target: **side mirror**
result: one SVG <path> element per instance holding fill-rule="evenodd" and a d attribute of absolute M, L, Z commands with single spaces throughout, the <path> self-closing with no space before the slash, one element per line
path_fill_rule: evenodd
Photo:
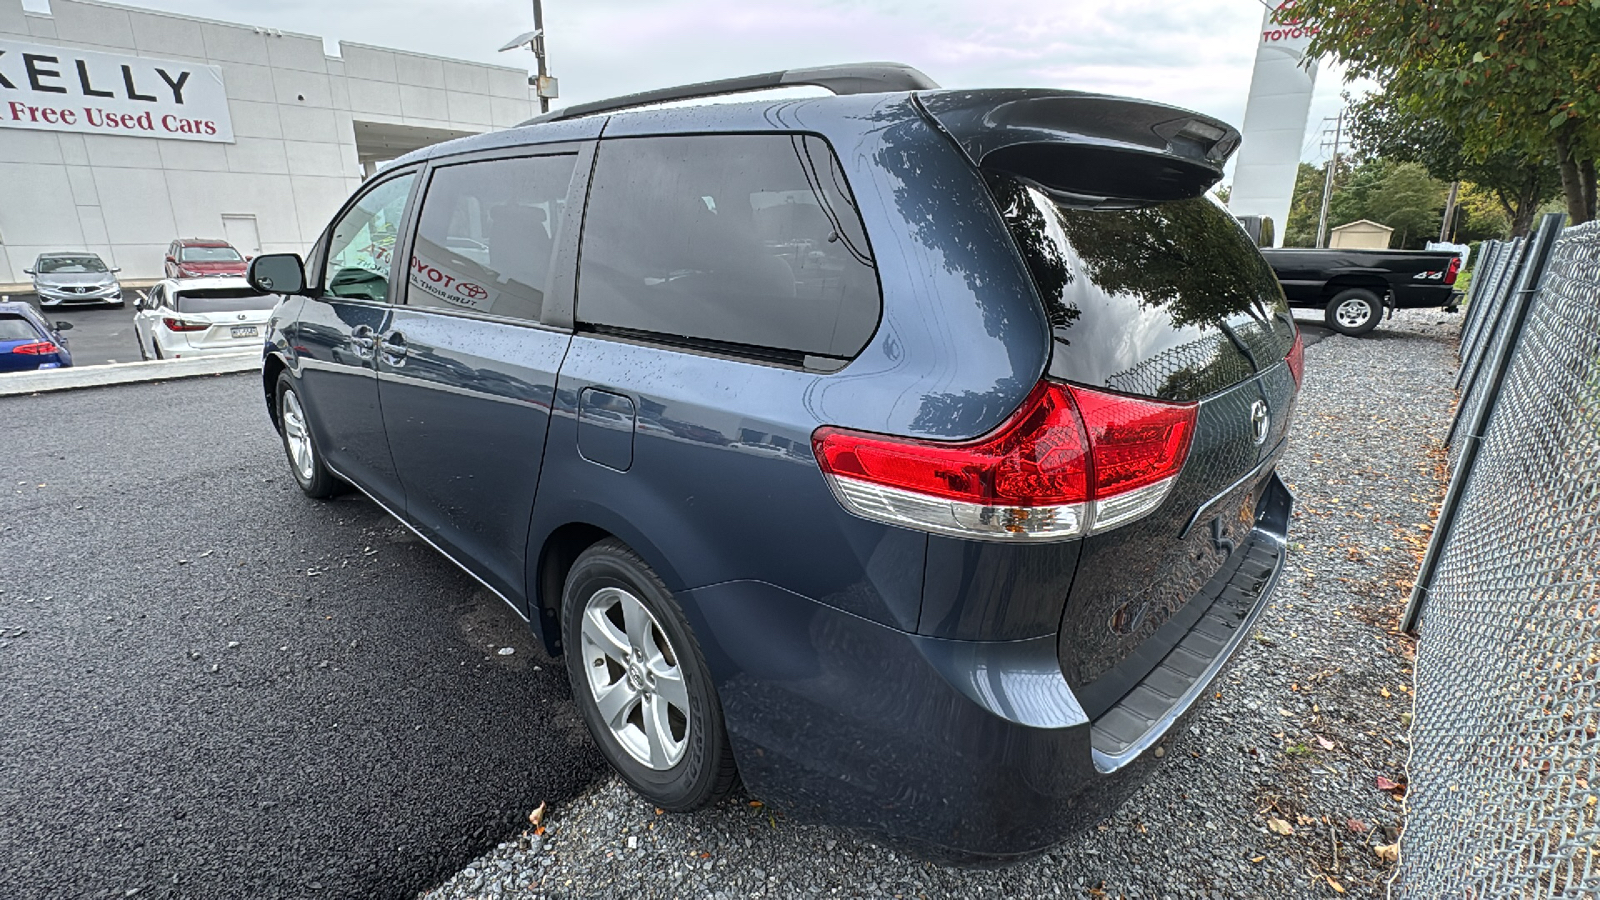
<path fill-rule="evenodd" d="M 175 257 L 171 255 L 167 255 L 165 258 L 165 263 L 175 263 L 176 261 Z"/>
<path fill-rule="evenodd" d="M 58 332 L 71 330 L 74 327 L 72 323 L 68 321 L 58 321 L 54 323 L 54 330 Z"/>
<path fill-rule="evenodd" d="M 108 270 L 112 273 L 118 273 L 122 270 L 121 267 L 112 267 Z"/>
<path fill-rule="evenodd" d="M 303 262 L 297 254 L 265 254 L 253 259 L 248 266 L 246 277 L 251 286 L 263 292 L 285 295 L 294 295 L 304 293 L 305 283 Z"/>
<path fill-rule="evenodd" d="M 133 305 L 135 310 L 140 310 L 144 309 L 148 300 L 148 296 L 146 292 L 140 290 L 135 298 Z"/>
<path fill-rule="evenodd" d="M 31 276 L 35 274 L 35 270 L 30 268 L 23 270 L 24 274 Z"/>

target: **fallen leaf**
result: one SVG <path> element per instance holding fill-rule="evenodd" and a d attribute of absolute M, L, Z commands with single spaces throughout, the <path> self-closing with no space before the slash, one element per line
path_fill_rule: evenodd
<path fill-rule="evenodd" d="M 763 802 L 758 800 L 753 800 L 749 802 L 749 806 L 753 808 L 758 808 L 763 806 Z"/>
<path fill-rule="evenodd" d="M 529 815 L 529 820 L 532 825 L 537 826 L 541 824 L 546 811 L 546 803 L 542 801 L 538 808 L 532 811 Z"/>
<path fill-rule="evenodd" d="M 1326 879 L 1330 887 L 1338 894 L 1343 894 L 1346 892 L 1343 886 L 1336 880 L 1329 876 L 1324 876 Z"/>
<path fill-rule="evenodd" d="M 1269 830 L 1277 834 L 1284 836 L 1292 835 L 1294 832 L 1293 826 L 1288 822 L 1282 819 L 1276 818 L 1270 818 L 1268 824 Z"/>
<path fill-rule="evenodd" d="M 1374 847 L 1374 851 L 1381 861 L 1390 863 L 1394 863 L 1398 861 L 1399 853 L 1399 848 L 1398 843 L 1386 845 L 1379 845 Z"/>
<path fill-rule="evenodd" d="M 1376 785 L 1380 790 L 1387 791 L 1393 791 L 1402 788 L 1403 785 L 1383 776 L 1376 777 Z"/>
<path fill-rule="evenodd" d="M 1257 856 L 1250 858 L 1250 863 L 1259 863 L 1264 862 L 1265 856 Z"/>
<path fill-rule="evenodd" d="M 1351 832 L 1359 834 L 1367 831 L 1368 827 L 1365 822 L 1357 819 L 1348 819 L 1346 823 L 1347 827 Z"/>
<path fill-rule="evenodd" d="M 1386 688 L 1380 688 L 1380 695 L 1385 698 L 1390 698 L 1392 695 L 1390 691 Z"/>
<path fill-rule="evenodd" d="M 1335 742 L 1323 737 L 1319 736 L 1316 739 L 1317 744 L 1323 749 L 1327 751 L 1331 751 L 1335 749 Z"/>
<path fill-rule="evenodd" d="M 1280 715 L 1287 717 L 1292 717 L 1293 713 L 1280 707 L 1277 710 Z"/>
<path fill-rule="evenodd" d="M 1297 823 L 1303 826 L 1308 826 L 1313 824 L 1317 821 L 1309 816 L 1302 814 L 1297 816 Z"/>

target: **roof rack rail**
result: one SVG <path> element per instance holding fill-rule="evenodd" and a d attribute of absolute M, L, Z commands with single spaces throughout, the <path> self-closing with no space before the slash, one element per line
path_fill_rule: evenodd
<path fill-rule="evenodd" d="M 565 107 L 520 123 L 526 125 L 576 118 L 661 103 L 794 86 L 815 86 L 827 89 L 837 95 L 938 89 L 938 85 L 922 72 L 906 64 L 890 62 L 876 62 L 792 69 L 666 88 Z"/>

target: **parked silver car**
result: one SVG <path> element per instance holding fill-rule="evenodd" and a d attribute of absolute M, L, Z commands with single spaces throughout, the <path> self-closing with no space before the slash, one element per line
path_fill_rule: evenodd
<path fill-rule="evenodd" d="M 109 269 L 96 254 L 84 252 L 41 253 L 32 268 L 23 271 L 30 276 L 41 307 L 52 307 L 70 304 L 106 304 L 119 307 L 124 305 L 122 289 L 115 275 L 121 269 L 113 267 Z"/>

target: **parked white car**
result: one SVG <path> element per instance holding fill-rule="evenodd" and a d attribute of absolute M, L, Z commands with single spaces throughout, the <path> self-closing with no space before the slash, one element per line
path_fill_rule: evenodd
<path fill-rule="evenodd" d="M 209 278 L 199 279 L 170 279 L 159 282 L 146 292 L 142 292 L 135 301 L 134 331 L 142 359 L 171 359 L 237 353 L 261 353 L 268 317 L 278 297 L 255 290 L 242 278 Z"/>

